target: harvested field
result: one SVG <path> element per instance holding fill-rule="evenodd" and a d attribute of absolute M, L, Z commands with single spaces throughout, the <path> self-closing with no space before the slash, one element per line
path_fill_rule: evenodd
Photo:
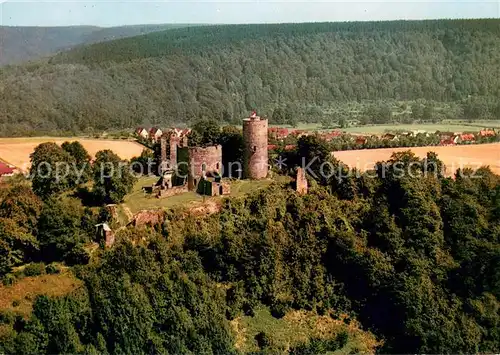
<path fill-rule="evenodd" d="M 93 157 L 99 150 L 110 149 L 123 159 L 128 159 L 140 155 L 144 147 L 135 141 L 119 140 L 90 139 L 75 137 L 62 138 L 46 137 L 28 137 L 26 138 L 0 138 L 0 159 L 10 164 L 15 166 L 22 171 L 27 171 L 30 166 L 30 155 L 37 145 L 46 142 L 54 142 L 60 145 L 66 141 L 79 141 Z"/>
<path fill-rule="evenodd" d="M 375 163 L 379 161 L 388 160 L 393 152 L 399 152 L 407 150 L 411 150 L 418 156 L 423 158 L 428 152 L 432 151 L 438 154 L 439 158 L 446 164 L 448 175 L 452 175 L 459 167 L 469 167 L 474 169 L 488 165 L 495 174 L 500 174 L 500 143 L 494 143 L 490 144 L 486 144 L 451 146 L 399 148 L 375 149 L 371 149 L 334 152 L 334 156 L 338 159 L 351 167 L 364 171 L 368 170 L 374 167 Z"/>

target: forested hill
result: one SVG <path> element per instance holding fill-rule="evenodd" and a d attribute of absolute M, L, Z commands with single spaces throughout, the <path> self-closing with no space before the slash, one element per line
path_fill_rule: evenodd
<path fill-rule="evenodd" d="M 0 26 L 0 65 L 12 64 L 30 60 L 38 59 L 43 56 L 54 54 L 59 51 L 69 49 L 82 44 L 89 44 L 144 34 L 156 31 L 162 31 L 168 29 L 181 27 L 187 25 L 162 24 L 164 25 L 138 25 L 104 28 L 92 26 L 30 27 L 32 26 Z"/>
<path fill-rule="evenodd" d="M 8 68 L 0 72 L 0 96 L 4 109 L 0 114 L 0 131 L 6 134 L 24 134 L 39 132 L 100 130 L 132 127 L 141 124 L 164 125 L 195 120 L 201 116 L 236 122 L 251 109 L 258 108 L 260 113 L 271 116 L 276 107 L 288 108 L 300 120 L 311 121 L 347 102 L 371 102 L 398 105 L 397 101 L 427 100 L 461 103 L 465 100 L 480 101 L 486 109 L 479 114 L 492 115 L 494 110 L 490 109 L 500 94 L 500 19 L 485 20 L 451 20 L 257 25 L 227 25 L 176 29 L 81 47 L 55 56 L 47 62 L 29 66 Z M 350 111 L 354 118 L 362 113 Z"/>
<path fill-rule="evenodd" d="M 260 41 L 266 45 L 280 44 L 279 40 L 289 40 L 283 44 L 289 45 L 291 49 L 300 52 L 309 49 L 315 51 L 321 48 L 312 46 L 322 35 L 337 42 L 352 40 L 360 41 L 358 50 L 360 54 L 371 47 L 362 45 L 361 41 L 386 39 L 385 40 L 396 42 L 401 46 L 410 43 L 417 34 L 426 34 L 432 39 L 440 41 L 446 49 L 463 54 L 474 52 L 474 47 L 464 48 L 465 44 L 473 44 L 474 37 L 483 33 L 496 35 L 500 34 L 500 21 L 495 19 L 485 20 L 441 20 L 407 21 L 351 22 L 323 23 L 233 25 L 205 26 L 194 28 L 181 28 L 174 31 L 165 31 L 89 46 L 60 54 L 54 58 L 54 62 L 80 62 L 89 64 L 107 61 L 128 61 L 140 58 L 158 57 L 175 54 L 179 55 L 194 54 L 202 55 L 206 50 L 227 48 L 233 50 L 244 49 L 243 44 L 248 41 Z M 395 32 L 403 32 L 403 36 L 394 37 Z M 260 55 L 267 56 L 268 51 L 263 51 Z M 459 38 L 461 34 L 467 34 L 466 38 Z M 329 43 L 322 43 L 325 47 Z"/>

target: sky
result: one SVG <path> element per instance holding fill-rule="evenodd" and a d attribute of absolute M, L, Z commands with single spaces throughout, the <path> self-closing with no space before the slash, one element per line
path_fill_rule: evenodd
<path fill-rule="evenodd" d="M 455 0 L 441 1 L 406 0 L 378 1 L 268 1 L 264 0 L 222 1 L 207 1 L 203 0 L 151 1 L 140 0 L 130 1 L 117 0 L 105 1 L 81 1 L 57 0 L 48 1 L 0 0 L 0 25 L 9 26 L 59 26 L 90 25 L 106 27 L 139 24 L 188 23 L 272 23 L 295 22 L 384 20 L 407 19 L 466 18 L 500 18 L 500 0 L 476 1 Z"/>

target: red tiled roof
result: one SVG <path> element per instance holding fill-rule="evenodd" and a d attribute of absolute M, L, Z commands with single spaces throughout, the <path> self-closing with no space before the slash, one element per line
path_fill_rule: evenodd
<path fill-rule="evenodd" d="M 160 132 L 160 129 L 156 127 L 154 127 L 150 129 L 149 133 L 152 134 L 156 134 L 159 130 Z"/>
<path fill-rule="evenodd" d="M 446 138 L 448 139 L 443 139 L 440 141 L 440 145 L 454 145 L 455 143 L 455 142 L 453 138 Z"/>
<path fill-rule="evenodd" d="M 471 141 L 475 140 L 475 138 L 474 134 L 464 134 L 460 135 L 460 138 L 465 141 Z"/>
<path fill-rule="evenodd" d="M 328 132 L 321 134 L 321 137 L 323 137 L 323 139 L 328 140 L 338 137 L 342 135 L 342 131 L 335 130 L 331 132 Z"/>
<path fill-rule="evenodd" d="M 14 173 L 14 169 L 10 167 L 6 164 L 2 162 L 0 162 L 0 176 L 13 174 Z"/>
<path fill-rule="evenodd" d="M 484 137 L 489 136 L 496 136 L 495 131 L 486 129 L 487 130 L 481 130 L 480 132 L 480 136 Z"/>
<path fill-rule="evenodd" d="M 284 150 L 292 150 L 296 149 L 296 145 L 285 145 L 284 148 Z M 278 145 L 270 144 L 269 144 L 267 149 L 270 150 L 275 150 L 279 148 Z"/>

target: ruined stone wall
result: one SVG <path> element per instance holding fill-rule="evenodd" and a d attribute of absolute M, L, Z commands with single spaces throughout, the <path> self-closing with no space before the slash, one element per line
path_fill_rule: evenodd
<path fill-rule="evenodd" d="M 222 148 L 221 144 L 216 146 L 200 147 L 189 147 L 189 174 L 196 178 L 201 177 L 203 169 L 208 174 L 220 173 L 222 166 Z"/>
<path fill-rule="evenodd" d="M 169 158 L 171 166 L 171 167 L 175 167 L 177 163 L 177 151 L 178 147 L 180 144 L 180 138 L 176 137 L 173 136 L 173 134 L 170 138 L 170 154 Z"/>
<path fill-rule="evenodd" d="M 160 146 L 161 162 L 162 164 L 166 162 L 167 160 L 167 138 L 164 134 L 160 139 Z"/>
<path fill-rule="evenodd" d="M 304 195 L 308 193 L 308 183 L 306 177 L 305 170 L 302 168 L 298 168 L 297 172 L 296 183 L 296 190 L 300 195 Z"/>
<path fill-rule="evenodd" d="M 115 236 L 113 232 L 111 231 L 105 231 L 105 247 L 109 248 L 112 247 L 115 241 Z"/>
<path fill-rule="evenodd" d="M 153 210 L 149 211 L 145 210 L 141 211 L 134 215 L 132 220 L 129 224 L 137 227 L 142 226 L 147 226 L 145 225 L 154 226 L 159 225 L 163 223 L 165 216 L 164 211 L 160 210 Z"/>
<path fill-rule="evenodd" d="M 259 179 L 266 178 L 268 174 L 268 123 L 267 119 L 258 118 L 248 118 L 243 120 L 244 157 L 244 178 Z"/>
<path fill-rule="evenodd" d="M 181 194 L 188 192 L 188 188 L 185 184 L 184 186 L 177 186 L 166 189 L 159 190 L 156 196 L 158 198 L 164 198 L 173 196 Z"/>

